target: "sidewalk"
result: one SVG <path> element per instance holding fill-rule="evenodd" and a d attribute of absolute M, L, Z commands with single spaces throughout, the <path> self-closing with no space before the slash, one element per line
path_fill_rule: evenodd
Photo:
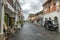
<path fill-rule="evenodd" d="M 4 40 L 4 37 L 1 33 L 0 36 L 0 40 Z"/>
<path fill-rule="evenodd" d="M 17 29 L 16 27 L 15 31 L 14 28 L 10 29 L 12 34 L 14 35 L 17 30 Z M 0 40 L 5 40 L 4 35 L 5 34 L 1 35 L 3 34 L 0 34 Z M 10 37 L 9 39 L 11 39 Z"/>

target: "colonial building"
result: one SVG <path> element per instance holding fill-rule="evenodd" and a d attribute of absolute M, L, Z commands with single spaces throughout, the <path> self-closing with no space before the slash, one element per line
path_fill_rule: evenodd
<path fill-rule="evenodd" d="M 16 16 L 15 25 L 16 25 L 18 21 L 19 21 L 21 17 L 20 16 L 24 15 L 22 14 L 22 10 L 20 5 L 19 0 L 16 0 L 16 14 L 17 12 Z"/>
<path fill-rule="evenodd" d="M 7 28 L 12 26 L 13 28 L 16 24 L 17 26 L 17 22 L 19 19 L 18 20 L 19 16 L 20 12 L 21 14 L 21 10 L 22 10 L 20 5 L 19 0 L 0 0 L 0 34 L 4 34 L 4 31 L 3 31 L 5 27 L 5 30 L 7 30 Z"/>
<path fill-rule="evenodd" d="M 40 11 L 36 14 L 39 14 L 37 16 L 38 20 L 37 20 L 39 25 L 42 26 L 43 22 L 43 11 Z"/>
<path fill-rule="evenodd" d="M 60 29 L 60 0 L 47 0 L 43 5 L 43 12 L 44 18 L 43 16 L 43 21 L 45 21 L 45 18 L 48 18 L 49 20 L 49 16 L 52 20 L 57 20 L 57 21 L 59 25 L 59 31 Z M 44 22 L 42 23 L 44 24 Z"/>
<path fill-rule="evenodd" d="M 0 0 L 0 40 L 3 40 L 3 30 L 4 18 L 4 8 L 5 0 Z"/>
<path fill-rule="evenodd" d="M 6 5 L 4 5 L 4 15 L 5 13 L 4 17 L 4 21 L 7 27 L 12 26 L 14 25 L 15 21 L 15 15 L 17 14 L 16 11 L 16 5 L 15 7 L 16 3 L 16 0 L 15 1 L 11 0 L 6 0 Z"/>
<path fill-rule="evenodd" d="M 29 14 L 28 19 L 30 22 L 34 22 L 36 16 L 34 15 L 36 14 Z"/>

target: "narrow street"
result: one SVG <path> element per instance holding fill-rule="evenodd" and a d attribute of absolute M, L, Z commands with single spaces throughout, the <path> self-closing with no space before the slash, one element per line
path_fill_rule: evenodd
<path fill-rule="evenodd" d="M 0 0 L 0 40 L 60 40 L 60 0 Z"/>
<path fill-rule="evenodd" d="M 23 28 L 18 30 L 17 31 L 13 37 L 12 40 L 60 40 L 60 34 L 56 32 L 46 31 L 46 33 L 43 27 L 40 27 L 33 24 L 26 22 L 28 23 L 25 23 Z"/>

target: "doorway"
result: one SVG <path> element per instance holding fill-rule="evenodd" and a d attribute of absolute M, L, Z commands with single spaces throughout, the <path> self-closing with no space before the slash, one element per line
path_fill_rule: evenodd
<path fill-rule="evenodd" d="M 6 25 L 9 26 L 9 14 L 7 13 L 5 13 L 4 20 Z"/>

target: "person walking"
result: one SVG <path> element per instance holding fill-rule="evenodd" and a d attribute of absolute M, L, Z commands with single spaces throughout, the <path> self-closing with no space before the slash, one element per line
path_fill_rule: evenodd
<path fill-rule="evenodd" d="M 52 28 L 53 24 L 51 18 L 49 18 L 48 23 L 48 29 L 50 30 Z"/>
<path fill-rule="evenodd" d="M 25 22 L 21 21 L 21 27 L 23 27 L 24 23 Z"/>
<path fill-rule="evenodd" d="M 49 19 L 45 18 L 44 26 L 45 30 L 43 33 L 46 34 L 47 33 L 48 25 L 48 20 Z"/>
<path fill-rule="evenodd" d="M 48 19 L 46 17 L 45 20 L 44 24 L 45 30 L 48 28 Z"/>

